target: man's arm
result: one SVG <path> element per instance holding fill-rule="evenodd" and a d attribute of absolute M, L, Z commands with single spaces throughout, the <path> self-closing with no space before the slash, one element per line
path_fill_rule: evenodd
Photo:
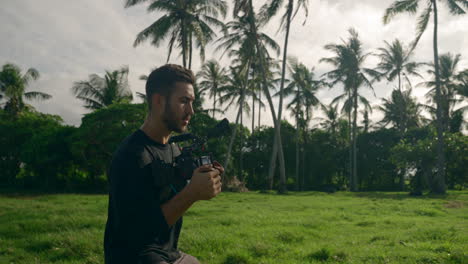
<path fill-rule="evenodd" d="M 171 226 L 176 223 L 179 218 L 197 201 L 202 200 L 208 200 L 218 195 L 221 191 L 221 185 L 220 170 L 212 167 L 212 165 L 205 165 L 196 169 L 189 184 L 179 193 L 166 203 L 161 205 L 161 209 L 168 225 Z"/>

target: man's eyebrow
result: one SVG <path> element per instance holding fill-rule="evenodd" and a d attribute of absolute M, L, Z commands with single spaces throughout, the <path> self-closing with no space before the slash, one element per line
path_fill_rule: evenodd
<path fill-rule="evenodd" d="M 185 95 L 180 97 L 182 98 L 180 99 L 184 99 L 193 100 L 191 101 L 195 100 L 195 97 L 191 96 L 187 96 Z"/>

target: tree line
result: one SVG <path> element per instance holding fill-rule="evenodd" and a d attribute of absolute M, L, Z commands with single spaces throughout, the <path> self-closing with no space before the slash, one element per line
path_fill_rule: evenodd
<path fill-rule="evenodd" d="M 447 188 L 465 188 L 468 174 L 463 165 L 468 159 L 467 137 L 460 133 L 465 123 L 463 118 L 468 88 L 468 69 L 459 69 L 460 54 L 437 54 L 437 1 L 398 0 L 386 9 L 383 22 L 388 24 L 395 15 L 405 12 L 414 14 L 421 10 L 420 4 L 426 5 L 419 16 L 415 38 L 407 47 L 399 38 L 374 51 L 365 51 L 357 30 L 350 28 L 348 38 L 339 43 L 329 43 L 323 48 L 333 54 L 319 61 L 334 68 L 321 76 L 294 57 L 288 55 L 289 32 L 296 14 L 302 10 L 307 17 L 309 4 L 307 0 L 268 0 L 256 13 L 251 0 L 234 1 L 231 21 L 224 23 L 228 10 L 227 2 L 221 0 L 179 1 L 145 1 L 127 0 L 124 6 L 128 7 L 147 2 L 149 12 L 157 11 L 164 15 L 137 35 L 134 46 L 148 40 L 156 46 L 168 43 L 168 62 L 176 46 L 180 51 L 183 65 L 191 69 L 194 50 L 198 50 L 204 62 L 206 46 L 210 43 L 230 59 L 230 67 L 222 67 L 215 58 L 205 62 L 197 74 L 196 96 L 198 113 L 189 129 L 202 133 L 229 109 L 237 109 L 231 136 L 209 142 L 216 157 L 223 158 L 232 181 L 234 177 L 253 189 L 276 189 L 283 194 L 289 189 L 301 190 L 318 189 L 327 190 L 348 189 L 352 191 L 365 190 L 409 190 L 418 194 L 427 189 L 435 193 L 444 193 Z M 132 105 L 133 96 L 128 84 L 128 67 L 106 72 L 103 77 L 93 73 L 87 80 L 75 82 L 71 88 L 78 99 L 83 101 L 85 107 L 93 111 L 85 116 L 79 128 L 62 125 L 60 117 L 36 113 L 23 99 L 48 99 L 51 95 L 27 90 L 28 84 L 39 77 L 38 71 L 31 68 L 24 75 L 15 64 L 5 64 L 0 73 L 0 95 L 4 100 L 2 113 L 2 140 L 6 145 L 0 156 L 6 182 L 10 184 L 56 186 L 53 188 L 104 187 L 105 171 L 113 150 L 122 139 L 142 123 L 145 113 L 145 95 L 137 93 L 144 103 Z M 412 56 L 421 36 L 427 27 L 431 16 L 434 20 L 434 62 L 414 62 Z M 390 98 L 383 98 L 380 105 L 373 107 L 361 91 L 366 88 L 373 91 L 375 83 L 382 81 L 395 86 Z M 283 48 L 262 30 L 277 14 L 282 14 L 280 29 L 285 33 Z M 322 89 L 339 89 L 344 91 L 327 105 L 316 94 Z M 447 1 L 450 14 L 463 15 L 468 4 L 465 0 Z M 273 120 L 273 127 L 261 126 L 261 109 L 267 107 L 265 97 Z M 424 104 L 410 94 L 421 86 L 430 88 Z M 385 116 L 374 124 L 369 116 L 375 109 Z M 290 124 L 282 118 L 284 107 L 292 115 L 295 125 Z M 432 79 L 413 84 L 415 78 L 422 78 L 423 69 Z M 201 103 L 205 97 L 212 101 L 212 107 L 204 110 Z M 250 132 L 244 123 L 244 115 L 250 115 L 252 122 Z M 380 62 L 372 68 L 368 63 L 370 56 L 376 56 Z M 46 155 L 54 146 L 59 155 Z M 324 118 L 314 117 L 317 111 L 323 111 Z M 273 97 L 279 97 L 279 106 L 274 106 Z M 274 59 L 282 54 L 282 60 Z"/>

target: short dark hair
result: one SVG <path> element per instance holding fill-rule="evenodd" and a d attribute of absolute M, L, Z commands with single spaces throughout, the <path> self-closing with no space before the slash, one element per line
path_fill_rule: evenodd
<path fill-rule="evenodd" d="M 183 67 L 179 65 L 171 64 L 166 64 L 152 71 L 148 77 L 146 84 L 146 96 L 149 108 L 151 110 L 151 101 L 153 94 L 157 93 L 167 97 L 169 97 L 173 91 L 174 84 L 177 82 L 181 82 L 188 83 L 194 85 L 195 83 L 195 77 L 192 71 Z"/>

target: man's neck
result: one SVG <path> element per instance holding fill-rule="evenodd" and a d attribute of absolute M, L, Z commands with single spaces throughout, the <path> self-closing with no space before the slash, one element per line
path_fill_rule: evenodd
<path fill-rule="evenodd" d="M 167 144 L 170 137 L 171 131 L 169 131 L 161 121 L 153 118 L 151 116 L 147 116 L 143 124 L 140 128 L 148 137 L 157 142 L 163 144 Z"/>

